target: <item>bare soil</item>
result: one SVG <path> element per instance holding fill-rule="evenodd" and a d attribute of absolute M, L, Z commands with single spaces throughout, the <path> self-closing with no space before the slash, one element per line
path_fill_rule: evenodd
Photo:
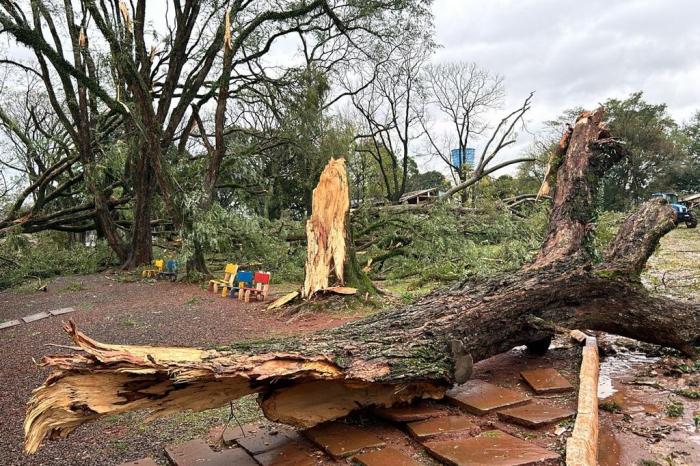
<path fill-rule="evenodd" d="M 26 456 L 22 451 L 23 432 L 22 427 L 26 403 L 32 390 L 43 382 L 49 370 L 34 365 L 43 355 L 58 351 L 46 344 L 71 344 L 62 329 L 62 321 L 70 318 L 91 337 L 111 343 L 192 346 L 209 346 L 247 339 L 302 333 L 337 326 L 347 321 L 361 317 L 361 313 L 345 310 L 319 312 L 311 310 L 291 317 L 267 312 L 263 303 L 243 303 L 233 299 L 223 298 L 192 284 L 148 280 L 124 281 L 133 279 L 132 275 L 103 274 L 99 275 L 61 277 L 49 283 L 47 292 L 18 293 L 10 291 L 0 292 L 0 322 L 44 311 L 65 307 L 75 307 L 77 311 L 67 315 L 47 318 L 0 331 L 0 407 L 2 419 L 0 423 L 0 461 L 3 465 L 109 465 L 150 455 L 161 458 L 163 446 L 178 440 L 187 440 L 206 433 L 211 426 L 220 424 L 228 418 L 229 407 L 202 413 L 181 414 L 147 423 L 145 414 L 140 413 L 119 417 L 109 417 L 78 429 L 68 441 L 49 442 L 34 456 Z M 249 397 L 234 404 L 239 416 L 244 421 L 256 418 L 258 414 L 254 400 Z"/>

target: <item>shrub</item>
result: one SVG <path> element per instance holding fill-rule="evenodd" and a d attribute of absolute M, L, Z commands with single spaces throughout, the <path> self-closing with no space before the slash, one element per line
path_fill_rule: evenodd
<path fill-rule="evenodd" d="M 0 290 L 20 285 L 28 280 L 41 280 L 59 275 L 82 274 L 94 273 L 115 264 L 113 255 L 105 242 L 99 240 L 94 247 L 69 242 L 67 234 L 58 232 L 43 232 L 31 235 L 17 234 L 6 237 L 0 242 Z"/>

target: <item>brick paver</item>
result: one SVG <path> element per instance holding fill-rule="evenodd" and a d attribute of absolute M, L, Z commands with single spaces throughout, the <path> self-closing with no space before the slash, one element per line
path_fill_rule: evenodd
<path fill-rule="evenodd" d="M 576 413 L 573 409 L 563 408 L 548 405 L 532 403 L 522 406 L 506 409 L 498 412 L 498 417 L 502 420 L 530 427 L 538 427 L 560 421 L 572 416 Z"/>
<path fill-rule="evenodd" d="M 443 408 L 431 405 L 423 404 L 424 405 L 408 406 L 403 406 L 387 408 L 380 408 L 373 411 L 378 416 L 391 421 L 398 422 L 408 422 L 424 420 L 430 418 L 442 416 L 450 413 Z"/>
<path fill-rule="evenodd" d="M 439 460 L 453 466 L 527 466 L 556 464 L 559 455 L 534 444 L 497 430 L 485 432 L 476 437 L 439 441 L 431 441 L 423 443 L 430 454 Z"/>
<path fill-rule="evenodd" d="M 462 385 L 450 390 L 446 393 L 446 400 L 474 414 L 480 415 L 484 415 L 499 409 L 521 405 L 529 402 L 530 398 L 524 394 L 514 390 L 501 387 L 476 379 L 469 381 Z"/>
<path fill-rule="evenodd" d="M 474 434 L 479 431 L 475 423 L 466 416 L 458 415 L 453 415 L 409 423 L 407 427 L 411 435 L 419 439 L 424 439 L 444 434 L 461 432 Z"/>
<path fill-rule="evenodd" d="M 241 466 L 257 466 L 258 464 L 246 451 L 241 448 L 225 449 L 220 452 L 216 452 L 210 448 L 208 444 L 202 439 L 196 439 L 180 444 L 168 446 L 165 450 L 168 458 L 175 466 L 228 466 L 232 465 Z"/>
<path fill-rule="evenodd" d="M 420 466 L 420 463 L 419 463 L 410 457 L 393 448 L 385 448 L 378 451 L 367 452 L 353 457 L 353 461 L 363 466 Z"/>
<path fill-rule="evenodd" d="M 309 439 L 335 458 L 341 458 L 353 455 L 366 448 L 375 448 L 385 446 L 385 442 L 373 435 L 357 428 L 338 422 L 330 422 L 307 430 L 304 433 Z"/>
<path fill-rule="evenodd" d="M 573 390 L 573 387 L 566 378 L 565 378 L 556 370 L 552 368 L 540 368 L 521 372 L 521 375 L 530 387 L 538 394 L 558 393 Z"/>

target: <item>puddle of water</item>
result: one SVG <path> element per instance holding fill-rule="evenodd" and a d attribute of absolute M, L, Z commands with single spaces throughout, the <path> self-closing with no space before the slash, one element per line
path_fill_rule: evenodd
<path fill-rule="evenodd" d="M 652 364 L 658 361 L 659 357 L 650 357 L 641 352 L 629 351 L 625 349 L 619 349 L 617 353 L 608 357 L 601 363 L 598 388 L 598 399 L 604 399 L 610 397 L 618 391 L 619 387 L 614 386 L 613 379 L 618 378 L 622 374 L 633 374 L 634 370 L 642 366 Z"/>
<path fill-rule="evenodd" d="M 598 445 L 598 466 L 621 466 L 621 447 L 614 434 L 607 425 L 603 424 L 599 432 Z"/>
<path fill-rule="evenodd" d="M 663 411 L 660 407 L 652 403 L 644 401 L 628 390 L 626 386 L 622 385 L 617 386 L 613 385 L 617 391 L 612 395 L 607 398 L 603 401 L 615 403 L 624 413 L 632 415 L 642 413 L 651 414 L 659 414 Z"/>

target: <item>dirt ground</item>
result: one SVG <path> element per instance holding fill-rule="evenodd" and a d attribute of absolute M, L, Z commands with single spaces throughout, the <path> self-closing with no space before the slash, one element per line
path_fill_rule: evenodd
<path fill-rule="evenodd" d="M 366 315 L 367 309 L 352 311 L 339 306 L 330 311 L 319 308 L 291 317 L 265 311 L 263 305 L 219 298 L 192 284 L 145 281 L 124 281 L 124 275 L 106 274 L 89 276 L 62 277 L 49 283 L 48 292 L 0 292 L 0 322 L 70 305 L 78 310 L 69 316 L 90 336 L 107 342 L 163 345 L 208 346 L 241 340 L 307 332 L 339 325 Z M 687 397 L 700 391 L 700 364 L 654 347 L 607 336 L 599 391 L 602 400 L 600 451 L 600 466 L 654 465 L 675 466 L 700 464 L 700 400 Z M 206 435 L 229 419 L 229 407 L 201 413 L 184 413 L 147 423 L 143 413 L 106 418 L 78 429 L 67 441 L 49 442 L 32 458 L 22 454 L 22 424 L 25 403 L 33 389 L 44 381 L 48 370 L 35 366 L 34 361 L 55 350 L 45 345 L 52 343 L 69 344 L 61 329 L 61 317 L 52 317 L 0 331 L 0 415 L 0 462 L 4 465 L 112 465 L 149 455 L 164 464 L 163 446 Z M 643 279 L 648 287 L 681 299 L 700 299 L 700 233 L 680 227 L 663 239 L 661 248 L 651 261 Z M 561 343 L 544 357 L 532 357 L 519 348 L 476 365 L 474 377 L 524 391 L 518 372 L 529 367 L 555 367 L 577 386 L 578 350 Z M 572 422 L 565 421 L 544 429 L 517 428 L 501 423 L 493 416 L 480 420 L 561 453 Z M 349 420 L 367 427 L 392 445 L 411 454 L 425 464 L 434 464 L 414 442 L 388 424 L 360 414 Z M 247 397 L 233 404 L 237 420 L 243 424 L 261 419 L 253 397 Z M 576 402 L 573 394 L 555 396 L 547 402 L 571 406 Z"/>
<path fill-rule="evenodd" d="M 356 313 L 341 311 L 308 314 L 289 318 L 267 312 L 261 303 L 241 303 L 237 300 L 221 298 L 193 284 L 146 281 L 123 282 L 121 275 L 92 275 L 59 278 L 49 283 L 47 292 L 17 293 L 0 291 L 0 322 L 40 312 L 69 306 L 78 309 L 69 316 L 90 336 L 103 341 L 127 344 L 209 346 L 247 339 L 301 333 L 336 326 L 360 316 Z M 175 441 L 190 439 L 207 432 L 211 426 L 220 424 L 228 418 L 228 408 L 200 413 L 181 414 L 147 423 L 142 413 L 118 417 L 109 417 L 77 430 L 69 441 L 47 442 L 36 455 L 29 457 L 22 453 L 22 424 L 26 402 L 33 388 L 41 384 L 48 374 L 48 370 L 34 365 L 42 356 L 57 351 L 46 344 L 71 344 L 61 327 L 62 315 L 37 321 L 0 331 L 0 403 L 2 418 L 0 425 L 0 464 L 8 465 L 108 465 L 136 459 L 147 455 L 162 456 L 162 446 Z M 249 397 L 235 404 L 243 423 L 258 416 L 254 400 Z"/>

